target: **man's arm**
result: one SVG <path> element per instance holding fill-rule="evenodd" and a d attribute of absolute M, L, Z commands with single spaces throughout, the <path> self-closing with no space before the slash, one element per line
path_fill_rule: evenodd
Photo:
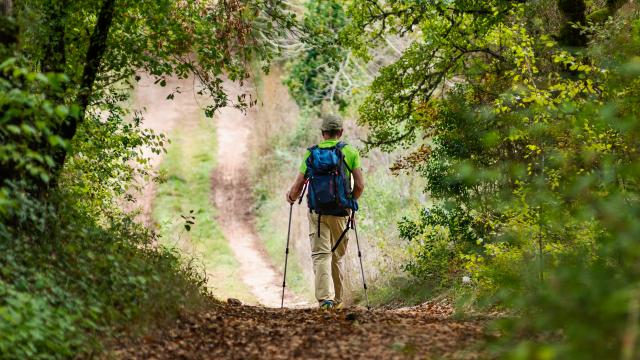
<path fill-rule="evenodd" d="M 300 173 L 299 172 L 291 188 L 287 194 L 286 193 L 287 201 L 291 204 L 292 204 L 298 199 L 302 192 L 305 181 L 304 174 Z"/>
<path fill-rule="evenodd" d="M 363 174 L 361 169 L 359 168 L 358 168 L 353 170 L 352 174 L 354 179 L 354 188 L 352 194 L 353 194 L 353 198 L 357 200 L 362 194 L 364 190 L 365 184 Z"/>

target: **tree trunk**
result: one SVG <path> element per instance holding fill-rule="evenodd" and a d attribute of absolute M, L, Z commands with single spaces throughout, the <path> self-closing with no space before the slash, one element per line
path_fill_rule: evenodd
<path fill-rule="evenodd" d="M 0 0 L 0 44 L 10 47 L 17 42 L 17 34 L 18 28 L 16 24 L 14 19 L 10 18 L 13 12 L 12 0 Z M 0 63 L 7 54 L 6 55 L 4 52 L 0 54 Z"/>
<path fill-rule="evenodd" d="M 3 0 L 0 4 L 0 15 L 5 16 L 11 16 L 13 12 L 13 5 L 12 0 Z"/>
<path fill-rule="evenodd" d="M 103 56 L 107 48 L 107 43 L 108 33 L 111 27 L 112 22 L 115 9 L 115 0 L 105 0 L 100 11 L 98 19 L 90 39 L 90 42 L 86 57 L 82 80 L 80 86 L 80 90 L 76 101 L 81 107 L 81 115 L 83 116 L 89 104 L 89 101 L 92 94 L 92 88 L 97 76 Z M 66 134 L 70 140 L 75 134 L 75 128 Z"/>
<path fill-rule="evenodd" d="M 62 125 L 57 133 L 66 140 L 72 140 L 76 133 L 78 124 L 83 121 L 92 93 L 92 89 L 98 73 L 102 59 L 106 51 L 108 34 L 111 27 L 115 8 L 115 0 L 104 0 L 99 13 L 97 21 L 91 36 L 84 67 L 78 94 L 75 102 L 80 106 L 80 117 L 76 119 L 70 118 Z M 67 155 L 67 151 L 60 151 L 55 154 L 54 159 L 56 166 L 53 176 L 54 182 L 56 182 L 63 167 Z"/>
<path fill-rule="evenodd" d="M 565 22 L 561 28 L 559 38 L 559 44 L 572 47 L 583 47 L 587 45 L 587 35 L 581 33 L 580 29 L 574 28 L 574 24 L 583 25 L 586 23 L 586 5 L 584 0 L 558 0 L 557 4 L 560 11 L 565 18 Z"/>

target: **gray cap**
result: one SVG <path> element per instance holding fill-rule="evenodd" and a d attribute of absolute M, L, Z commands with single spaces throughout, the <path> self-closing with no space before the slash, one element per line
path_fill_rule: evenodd
<path fill-rule="evenodd" d="M 343 129 L 343 122 L 342 118 L 336 115 L 330 114 L 322 116 L 322 121 L 321 130 L 324 131 L 335 130 L 339 130 Z"/>

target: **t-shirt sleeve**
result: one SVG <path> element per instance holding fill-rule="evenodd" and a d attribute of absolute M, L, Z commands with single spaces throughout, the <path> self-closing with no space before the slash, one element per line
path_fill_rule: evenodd
<path fill-rule="evenodd" d="M 352 170 L 359 169 L 361 169 L 361 159 L 358 150 L 353 147 L 349 146 L 352 154 L 352 158 L 349 164 Z"/>
<path fill-rule="evenodd" d="M 308 150 L 306 150 L 305 154 L 300 166 L 299 170 L 302 175 L 306 174 L 307 167 L 306 162 L 307 158 L 310 156 L 310 151 Z"/>

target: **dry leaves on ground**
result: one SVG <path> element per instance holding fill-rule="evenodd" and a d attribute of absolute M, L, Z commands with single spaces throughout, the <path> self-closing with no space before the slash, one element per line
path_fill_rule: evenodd
<path fill-rule="evenodd" d="M 366 310 L 361 307 L 329 312 L 312 309 L 276 309 L 260 307 L 231 305 L 218 305 L 203 313 L 181 317 L 173 327 L 151 336 L 119 346 L 112 354 L 118 358 L 135 359 L 277 359 L 300 358 L 304 359 L 327 358 L 337 359 L 454 358 L 474 359 L 480 356 L 473 350 L 474 344 L 483 337 L 483 323 L 476 321 L 457 321 L 450 318 L 452 308 L 441 304 L 426 304 L 416 307 L 394 310 Z"/>

